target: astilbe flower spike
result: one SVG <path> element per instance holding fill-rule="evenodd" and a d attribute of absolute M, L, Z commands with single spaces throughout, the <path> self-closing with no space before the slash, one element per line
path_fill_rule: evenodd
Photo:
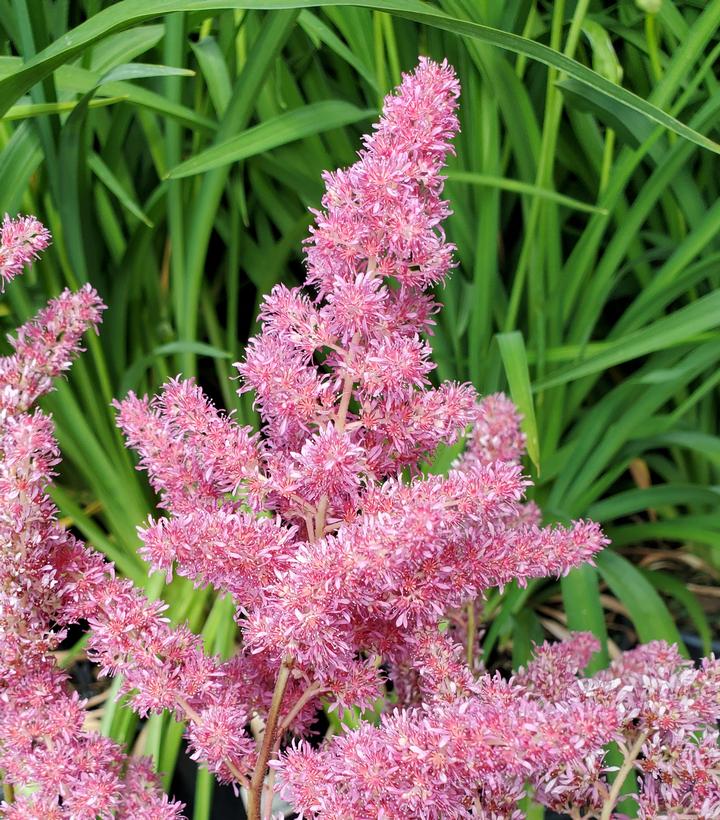
<path fill-rule="evenodd" d="M 283 734 L 293 727 L 298 735 L 321 695 L 332 709 L 369 706 L 385 691 L 385 664 L 397 689 L 411 687 L 422 634 L 431 636 L 442 617 L 493 586 L 566 571 L 601 549 L 605 541 L 596 525 L 580 521 L 568 528 L 542 529 L 535 510 L 521 502 L 528 483 L 519 465 L 524 445 L 515 408 L 501 395 L 479 401 L 469 384 L 430 385 L 431 351 L 423 336 L 431 331 L 437 306 L 430 288 L 443 281 L 455 263 L 440 224 L 450 211 L 442 196 L 442 169 L 457 127 L 458 84 L 451 67 L 424 59 L 385 102 L 383 116 L 352 167 L 325 175 L 327 190 L 306 245 L 309 289 L 276 286 L 261 307 L 262 332 L 251 340 L 239 368 L 242 392 L 252 390 L 263 421 L 261 438 L 215 409 L 192 381 L 171 380 L 153 400 L 130 395 L 118 404 L 118 420 L 171 517 L 149 521 L 140 531 L 144 555 L 155 569 L 178 573 L 233 595 L 243 642 L 222 686 L 235 679 L 243 703 L 266 723 L 255 751 L 243 766 L 250 780 L 250 817 L 260 817 L 260 795 L 268 761 L 277 758 Z M 476 428 L 466 455 L 446 476 L 423 476 L 419 466 L 442 444 L 456 443 L 469 424 Z M 448 725 L 469 709 L 450 698 L 445 719 Z M 426 718 L 416 711 L 398 714 L 403 726 Z M 565 761 L 558 740 L 544 762 Z M 202 742 L 194 732 L 195 757 L 203 758 Z M 471 697 L 473 719 L 485 708 Z M 430 736 L 444 725 L 439 714 Z M 444 800 L 457 800 L 462 788 Z"/>
<path fill-rule="evenodd" d="M 589 634 L 539 648 L 533 661 L 509 680 L 487 674 L 475 662 L 478 636 L 468 614 L 488 588 L 566 572 L 595 555 L 608 542 L 592 521 L 543 528 L 539 508 L 523 499 L 529 482 L 520 466 L 525 444 L 516 410 L 502 394 L 479 399 L 470 385 L 429 381 L 433 367 L 427 342 L 438 307 L 431 292 L 453 268 L 453 250 L 441 227 L 450 207 L 442 198 L 442 169 L 457 128 L 458 80 L 449 65 L 423 60 L 385 102 L 383 116 L 352 167 L 325 175 L 326 192 L 306 244 L 307 288 L 279 285 L 263 300 L 260 331 L 238 364 L 242 392 L 252 390 L 263 428 L 256 432 L 216 408 L 193 380 L 171 379 L 153 399 L 130 394 L 117 404 L 119 425 L 140 459 L 165 514 L 140 526 L 141 553 L 154 569 L 183 576 L 231 597 L 239 630 L 239 648 L 227 662 L 208 656 L 187 626 L 170 627 L 161 602 L 149 602 L 107 563 L 60 528 L 45 490 L 58 455 L 48 418 L 27 409 L 76 352 L 81 330 L 97 321 L 92 294 L 63 301 L 62 315 L 44 314 L 17 338 L 16 353 L 3 368 L 2 486 L 7 493 L 8 637 L 3 646 L 8 729 L 0 729 L 0 763 L 12 783 L 40 785 L 5 807 L 9 817 L 67 817 L 75 800 L 78 816 L 176 818 L 181 808 L 157 794 L 146 764 L 127 764 L 111 744 L 80 732 L 81 704 L 67 693 L 50 655 L 67 625 L 83 620 L 90 625 L 89 654 L 104 675 L 122 674 L 130 705 L 142 716 L 167 710 L 186 722 L 190 754 L 224 781 L 247 791 L 249 820 L 271 817 L 273 792 L 279 792 L 302 817 L 332 820 L 415 818 L 521 818 L 520 801 L 528 794 L 544 805 L 587 819 L 618 817 L 622 785 L 635 777 L 641 817 L 713 817 L 720 806 L 715 724 L 720 714 L 718 665 L 712 658 L 696 670 L 664 643 L 638 648 L 591 678 L 580 675 L 599 645 Z M 308 742 L 319 706 L 342 712 L 388 704 L 392 686 L 394 706 L 380 718 L 318 745 Z M 465 450 L 445 476 L 422 469 L 440 447 L 464 440 Z M 69 770 L 42 739 L 48 731 L 75 751 L 82 765 Z M 49 693 L 65 692 L 62 719 L 51 711 Z M 614 740 L 624 759 L 613 769 L 605 751 Z M 28 361 L 39 362 L 40 380 L 32 381 Z M 29 669 L 41 682 L 24 685 Z"/>
<path fill-rule="evenodd" d="M 98 818 L 124 818 L 128 820 L 177 820 L 183 807 L 164 796 L 148 766 L 140 760 L 128 760 L 118 745 L 84 728 L 84 702 L 69 688 L 67 674 L 59 669 L 53 652 L 66 634 L 65 627 L 74 620 L 65 603 L 66 587 L 74 577 L 69 570 L 72 563 L 78 578 L 89 572 L 83 583 L 89 584 L 94 564 L 103 562 L 89 553 L 57 522 L 57 510 L 46 492 L 59 456 L 51 419 L 39 410 L 31 412 L 32 403 L 51 388 L 51 380 L 68 368 L 85 330 L 96 328 L 104 306 L 95 291 L 87 287 L 76 293 L 64 292 L 10 338 L 15 353 L 0 359 L 0 769 L 7 801 L 0 806 L 0 814 L 9 820 L 86 820 Z M 0 249 L 0 267 L 6 280 L 18 273 L 23 262 L 49 242 L 49 233 L 32 217 L 15 221 L 5 218 Z M 102 567 L 103 579 L 112 571 Z"/>
<path fill-rule="evenodd" d="M 49 245 L 51 239 L 49 231 L 33 216 L 18 217 L 13 219 L 6 213 L 0 228 L 0 292 L 4 289 L 5 284 L 11 281 Z"/>

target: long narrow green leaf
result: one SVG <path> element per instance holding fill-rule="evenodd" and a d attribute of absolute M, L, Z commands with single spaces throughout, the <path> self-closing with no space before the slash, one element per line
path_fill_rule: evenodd
<path fill-rule="evenodd" d="M 628 560 L 607 548 L 597 556 L 597 565 L 600 573 L 612 591 L 627 609 L 641 641 L 664 640 L 670 643 L 676 643 L 683 654 L 687 657 L 687 651 L 668 609 L 656 591 L 639 570 L 634 567 Z"/>
<path fill-rule="evenodd" d="M 593 519 L 601 522 L 618 518 L 661 506 L 672 505 L 720 505 L 720 491 L 694 484 L 665 484 L 647 488 L 636 488 L 604 499 L 591 506 L 587 514 Z"/>
<path fill-rule="evenodd" d="M 183 76 L 190 77 L 195 76 L 195 72 L 189 69 L 179 68 L 162 65 L 155 65 L 136 63 L 130 63 L 117 66 L 105 74 L 101 80 L 101 84 L 124 81 L 159 77 L 178 76 Z"/>
<path fill-rule="evenodd" d="M 538 433 L 524 341 L 521 333 L 516 331 L 509 333 L 501 333 L 496 336 L 509 385 L 511 396 L 522 416 L 521 425 L 527 440 L 527 451 L 537 470 L 540 471 L 540 457 Z"/>
<path fill-rule="evenodd" d="M 168 178 L 180 178 L 198 174 L 248 158 L 300 139 L 369 118 L 375 113 L 373 109 L 360 109 L 353 105 L 342 101 L 324 101 L 310 104 L 270 119 L 240 134 L 234 138 L 213 146 L 177 166 L 168 173 Z"/>
<path fill-rule="evenodd" d="M 561 579 L 562 598 L 567 614 L 569 630 L 578 631 L 591 631 L 601 642 L 601 649 L 592 659 L 586 671 L 590 673 L 602 668 L 609 662 L 607 647 L 607 629 L 603 610 L 601 605 L 597 570 L 588 564 L 574 569 L 566 576 Z"/>
<path fill-rule="evenodd" d="M 663 539 L 687 543 L 689 542 L 705 544 L 720 550 L 720 528 L 717 513 L 704 516 L 682 516 L 668 520 L 651 521 L 616 527 L 608 529 L 608 534 L 616 545 L 636 544 L 645 541 Z"/>
<path fill-rule="evenodd" d="M 211 358 L 229 359 L 233 356 L 229 352 L 201 342 L 188 342 L 176 341 L 159 346 L 152 350 L 148 355 L 137 358 L 124 374 L 120 383 L 119 394 L 124 395 L 130 390 L 136 388 L 138 383 L 147 369 L 151 367 L 158 359 L 164 356 L 171 356 L 175 354 L 189 352 L 202 356 L 207 356 Z"/>
<path fill-rule="evenodd" d="M 712 648 L 712 632 L 706 615 L 696 596 L 688 590 L 682 579 L 661 571 L 640 570 L 649 583 L 661 592 L 674 598 L 682 605 L 692 620 L 702 644 L 703 654 L 710 655 Z"/>
<path fill-rule="evenodd" d="M 715 292 L 699 299 L 694 303 L 676 311 L 672 315 L 659 319 L 647 327 L 614 341 L 606 350 L 582 363 L 549 377 L 534 385 L 534 390 L 539 391 L 591 375 L 619 364 L 677 344 L 693 341 L 696 335 L 720 326 L 720 292 Z"/>
<path fill-rule="evenodd" d="M 4 113 L 15 100 L 56 68 L 69 60 L 93 43 L 112 33 L 124 30 L 135 24 L 176 12 L 198 11 L 207 13 L 228 9 L 297 9 L 328 6 L 358 6 L 386 11 L 525 56 L 543 63 L 613 98 L 623 105 L 691 141 L 716 153 L 720 153 L 720 145 L 633 93 L 611 82 L 580 63 L 542 44 L 509 32 L 453 18 L 418 0 L 223 0 L 121 0 L 90 18 L 27 62 L 24 68 L 0 81 L 0 114 Z"/>
<path fill-rule="evenodd" d="M 559 193 L 554 190 L 508 178 L 470 172 L 451 170 L 446 174 L 450 181 L 467 183 L 475 185 L 493 187 L 512 192 L 545 199 L 578 211 L 608 215 L 608 210 Z"/>
<path fill-rule="evenodd" d="M 128 192 L 124 188 L 122 184 L 113 173 L 109 167 L 105 164 L 99 155 L 93 152 L 88 158 L 88 165 L 98 178 L 117 198 L 120 203 L 132 214 L 149 227 L 153 227 L 153 224 Z"/>
<path fill-rule="evenodd" d="M 12 106 L 5 114 L 3 119 L 8 121 L 25 119 L 52 114 L 62 114 L 71 112 L 77 107 L 77 102 L 55 102 L 51 103 L 23 104 Z M 89 102 L 88 107 L 92 109 L 104 107 L 116 104 L 127 100 L 127 96 L 114 96 L 94 99 Z"/>

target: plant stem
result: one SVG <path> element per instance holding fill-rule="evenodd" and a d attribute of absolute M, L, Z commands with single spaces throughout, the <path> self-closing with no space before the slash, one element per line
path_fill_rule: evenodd
<path fill-rule="evenodd" d="M 648 735 L 648 732 L 642 732 L 636 740 L 625 756 L 624 762 L 619 770 L 610 790 L 608 797 L 603 806 L 600 820 L 610 820 L 614 808 L 623 785 L 633 766 Z"/>
<path fill-rule="evenodd" d="M 248 820 L 261 820 L 261 811 L 262 793 L 265 774 L 271 750 L 273 746 L 280 709 L 290 673 L 290 666 L 287 662 L 283 662 L 280 668 L 277 679 L 255 768 L 253 773 L 249 791 L 248 812 Z"/>
<path fill-rule="evenodd" d="M 318 683 L 314 683 L 300 696 L 294 705 L 279 725 L 278 734 L 280 734 L 287 730 L 292 722 L 306 704 L 311 700 L 316 697 L 324 691 L 323 686 Z"/>
<path fill-rule="evenodd" d="M 271 820 L 272 814 L 272 808 L 274 784 L 276 773 L 275 769 L 271 769 L 268 775 L 266 783 L 264 783 L 264 791 L 267 791 L 268 797 L 265 809 L 263 813 L 263 820 Z"/>
<path fill-rule="evenodd" d="M 475 601 L 473 598 L 467 605 L 467 632 L 466 647 L 467 663 L 471 673 L 474 667 L 474 654 L 476 635 Z"/>
<path fill-rule="evenodd" d="M 253 774 L 249 791 L 248 812 L 248 820 L 261 820 L 261 808 L 263 788 L 268 761 L 274 749 L 277 729 L 283 730 L 285 723 L 278 727 L 277 722 L 290 671 L 290 665 L 286 660 L 280 667 L 256 765 Z M 341 398 L 335 422 L 335 428 L 340 432 L 344 431 L 352 393 L 353 377 L 347 372 L 344 378 Z M 329 500 L 325 494 L 319 501 L 315 520 L 314 535 L 316 539 L 323 537 Z M 348 353 L 352 355 L 353 350 L 360 340 L 360 333 L 355 333 L 350 343 Z M 303 696 L 298 703 L 303 704 Z M 272 791 L 268 799 L 272 800 Z"/>
<path fill-rule="evenodd" d="M 340 432 L 344 431 L 352 393 L 353 377 L 347 372 L 344 377 L 342 394 L 335 421 L 335 428 Z M 322 538 L 324 534 L 329 499 L 327 495 L 323 495 L 319 502 L 316 515 L 314 533 L 316 538 Z M 349 347 L 348 354 L 351 355 L 355 346 L 357 345 L 360 339 L 360 333 L 356 332 L 352 338 Z"/>
<path fill-rule="evenodd" d="M 322 685 L 318 683 L 315 683 L 310 685 L 298 699 L 288 713 L 279 724 L 275 733 L 276 737 L 270 755 L 273 759 L 277 754 L 279 750 L 281 740 L 284 733 L 289 727 L 305 705 L 316 696 L 324 691 Z M 269 796 L 269 800 L 265 808 L 263 815 L 263 820 L 270 820 L 272 812 L 272 806 L 273 786 L 275 778 L 275 770 L 271 769 L 265 784 L 265 789 Z"/>
<path fill-rule="evenodd" d="M 353 379 L 349 373 L 346 373 L 344 379 L 340 405 L 338 411 L 335 423 L 336 429 L 340 432 L 344 431 L 350 401 L 352 393 Z M 349 347 L 349 353 L 352 354 L 353 350 L 357 345 L 360 339 L 360 333 L 356 332 L 352 338 Z"/>
<path fill-rule="evenodd" d="M 315 521 L 315 538 L 318 539 L 323 537 L 325 529 L 325 524 L 329 499 L 327 495 L 323 495 L 319 501 Z"/>
<path fill-rule="evenodd" d="M 602 198 L 606 190 L 610 177 L 612 167 L 615 142 L 615 131 L 609 127 L 606 131 L 603 150 L 602 163 L 598 189 L 598 199 Z"/>
<path fill-rule="evenodd" d="M 651 70 L 655 83 L 658 83 L 662 77 L 662 69 L 659 51 L 659 44 L 655 18 L 655 14 L 647 13 L 645 19 L 645 31 Z"/>

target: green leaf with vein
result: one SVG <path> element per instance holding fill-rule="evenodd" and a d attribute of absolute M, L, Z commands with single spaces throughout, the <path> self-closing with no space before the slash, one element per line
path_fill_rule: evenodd
<path fill-rule="evenodd" d="M 88 157 L 88 166 L 102 183 L 113 193 L 121 204 L 132 214 L 143 222 L 147 227 L 153 227 L 153 223 L 146 215 L 132 197 L 125 189 L 122 184 L 97 153 L 91 152 Z"/>
<path fill-rule="evenodd" d="M 625 558 L 612 550 L 606 549 L 595 558 L 599 572 L 613 593 L 626 608 L 642 643 L 660 639 L 677 644 L 682 654 L 687 657 L 688 653 L 670 613 L 657 592 L 638 569 Z"/>
<path fill-rule="evenodd" d="M 641 570 L 644 577 L 659 591 L 675 599 L 683 606 L 694 625 L 702 644 L 704 655 L 709 655 L 712 650 L 712 632 L 708 620 L 702 607 L 694 593 L 687 589 L 683 580 L 667 573 L 656 570 L 651 571 Z"/>
<path fill-rule="evenodd" d="M 640 330 L 629 334 L 609 344 L 603 352 L 582 363 L 551 376 L 534 385 L 535 392 L 570 382 L 642 356 L 680 344 L 693 342 L 699 334 L 720 326 L 720 292 L 714 292 Z"/>
<path fill-rule="evenodd" d="M 522 416 L 521 426 L 527 440 L 527 452 L 539 473 L 540 461 L 539 440 L 524 340 L 520 331 L 509 332 L 496 335 L 512 398 Z"/>
<path fill-rule="evenodd" d="M 202 342 L 192 342 L 180 340 L 168 343 L 157 347 L 148 354 L 135 360 L 125 373 L 120 384 L 119 395 L 124 395 L 130 390 L 135 388 L 145 372 L 158 359 L 162 357 L 189 351 L 195 354 L 212 358 L 228 359 L 232 357 L 231 353 Z"/>
<path fill-rule="evenodd" d="M 608 214 L 607 209 L 596 206 L 559 193 L 550 189 L 513 179 L 471 172 L 449 170 L 446 174 L 449 181 L 498 188 L 502 190 L 529 196 L 536 196 L 579 211 L 604 215 Z"/>
<path fill-rule="evenodd" d="M 720 491 L 700 485 L 688 484 L 665 484 L 647 488 L 636 488 L 602 499 L 589 508 L 588 517 L 600 522 L 634 514 L 646 510 L 662 506 L 670 506 L 691 504 L 720 505 Z"/>
<path fill-rule="evenodd" d="M 115 82 L 159 77 L 176 76 L 181 76 L 190 77 L 195 76 L 195 72 L 188 69 L 178 68 L 170 66 L 138 63 L 127 63 L 118 66 L 107 72 L 101 79 L 100 84 Z"/>
<path fill-rule="evenodd" d="M 11 107 L 3 117 L 4 121 L 27 119 L 45 115 L 70 113 L 75 109 L 78 103 L 77 101 L 69 101 L 65 102 L 19 104 Z M 87 107 L 92 109 L 103 107 L 126 101 L 127 96 L 113 96 L 90 100 Z"/>
<path fill-rule="evenodd" d="M 633 545 L 643 541 L 669 540 L 684 543 L 695 543 L 706 544 L 713 548 L 720 549 L 720 523 L 716 514 L 686 516 L 665 520 L 651 521 L 608 528 L 608 535 L 616 545 Z"/>
<path fill-rule="evenodd" d="M 609 658 L 607 647 L 607 629 L 600 597 L 597 568 L 584 564 L 571 570 L 569 574 L 561 579 L 561 587 L 563 602 L 567 615 L 567 627 L 573 631 L 590 631 L 601 641 L 601 649 L 593 657 L 585 672 L 589 674 L 595 672 L 607 665 Z"/>
<path fill-rule="evenodd" d="M 213 146 L 180 164 L 169 172 L 168 177 L 174 179 L 195 175 L 260 154 L 283 145 L 336 128 L 369 118 L 376 113 L 373 109 L 362 109 L 342 101 L 322 101 L 301 107 L 272 118 L 243 132 L 236 137 Z"/>

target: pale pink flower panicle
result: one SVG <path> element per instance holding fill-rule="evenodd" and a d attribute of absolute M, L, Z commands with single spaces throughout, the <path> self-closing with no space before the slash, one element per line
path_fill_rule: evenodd
<path fill-rule="evenodd" d="M 13 280 L 26 266 L 30 265 L 51 242 L 50 232 L 34 216 L 28 216 L 13 218 L 5 214 L 0 230 L 0 293 L 4 288 L 5 284 Z"/>
<path fill-rule="evenodd" d="M 87 818 L 131 820 L 180 820 L 182 805 L 168 799 L 147 764 L 130 760 L 116 743 L 84 728 L 84 704 L 69 686 L 67 673 L 59 669 L 54 652 L 66 634 L 66 627 L 81 617 L 92 616 L 99 629 L 92 641 L 102 640 L 102 613 L 111 624 L 119 611 L 107 605 L 114 598 L 112 568 L 97 554 L 89 553 L 57 520 L 57 510 L 47 492 L 59 454 L 50 417 L 30 407 L 37 398 L 52 389 L 52 379 L 68 369 L 86 331 L 97 327 L 104 307 L 96 292 L 88 286 L 75 293 L 65 291 L 10 338 L 14 353 L 0 360 L 0 769 L 5 786 L 15 788 L 14 800 L 0 805 L 0 814 L 9 820 L 80 820 Z M 33 217 L 14 221 L 5 217 L 0 244 L 0 276 L 7 282 L 47 243 L 50 236 Z"/>
<path fill-rule="evenodd" d="M 213 509 L 226 493 L 233 493 L 256 469 L 259 455 L 257 437 L 249 427 L 237 424 L 232 416 L 220 413 L 192 380 L 173 379 L 164 386 L 162 392 L 151 400 L 146 397 L 140 399 L 131 391 L 122 402 L 113 402 L 119 412 L 117 420 L 130 445 L 137 449 L 141 457 L 139 469 L 147 469 L 152 486 L 161 496 L 162 506 L 176 513 Z"/>
<path fill-rule="evenodd" d="M 253 389 L 263 418 L 268 442 L 275 449 L 300 452 L 310 433 L 335 421 L 344 382 L 351 379 L 358 410 L 342 410 L 356 443 L 364 444 L 370 456 L 367 466 L 379 478 L 411 465 L 444 440 L 452 440 L 470 419 L 473 392 L 466 386 L 429 392 L 430 350 L 419 334 L 430 329 L 436 306 L 428 287 L 444 279 L 452 266 L 452 245 L 446 242 L 440 224 L 450 211 L 441 197 L 443 182 L 440 172 L 458 124 L 455 112 L 459 87 L 452 68 L 422 59 L 419 66 L 385 102 L 384 114 L 353 167 L 325 175 L 327 191 L 307 244 L 308 285 L 316 287 L 318 297 L 311 301 L 301 290 L 276 286 L 261 308 L 262 333 L 250 341 L 244 362 L 239 365 L 245 390 Z M 453 424 L 440 420 L 454 410 Z"/>
<path fill-rule="evenodd" d="M 33 318 L 18 329 L 15 336 L 10 335 L 8 339 L 14 351 L 11 355 L 0 358 L 0 414 L 24 412 L 41 396 L 52 390 L 52 380 L 70 368 L 73 358 L 82 351 L 81 340 L 85 332 L 90 329 L 97 331 L 105 307 L 97 293 L 90 285 L 86 285 L 74 293 L 67 289 L 54 299 Z"/>
<path fill-rule="evenodd" d="M 306 816 L 326 820 L 337 817 L 421 817 L 437 820 L 474 816 L 493 818 L 522 817 L 516 804 L 524 796 L 527 779 L 542 777 L 547 770 L 581 764 L 585 757 L 612 738 L 617 721 L 611 709 L 602 704 L 571 697 L 549 703 L 535 699 L 503 680 L 486 675 L 469 682 L 446 651 L 432 649 L 420 663 L 428 698 L 420 706 L 384 715 L 378 727 L 366 725 L 336 738 L 324 748 L 313 750 L 304 742 L 288 749 L 276 766 L 279 771 L 281 794 Z M 434 684 L 440 686 L 436 696 L 429 699 Z"/>
<path fill-rule="evenodd" d="M 460 90 L 453 70 L 444 62 L 440 65 L 422 57 L 414 73 L 405 76 L 399 89 L 384 100 L 383 115 L 372 135 L 365 138 L 359 161 L 351 168 L 324 175 L 327 190 L 322 203 L 326 211 L 318 212 L 307 248 L 309 283 L 315 285 L 323 297 L 341 291 L 346 283 L 364 292 L 363 301 L 377 302 L 369 277 L 377 273 L 380 277 L 391 276 L 406 288 L 421 290 L 444 279 L 452 265 L 453 246 L 447 242 L 439 226 L 449 213 L 448 203 L 441 199 L 443 181 L 440 172 L 459 126 L 455 111 Z M 333 318 L 351 336 L 359 328 L 351 313 L 341 310 Z M 389 310 L 396 297 L 389 288 L 380 292 Z"/>
<path fill-rule="evenodd" d="M 330 708 L 371 707 L 391 680 L 416 703 L 431 702 L 447 710 L 445 726 L 477 708 L 474 678 L 453 648 L 436 639 L 439 621 L 494 586 L 567 571 L 595 554 L 606 542 L 597 525 L 579 521 L 567 527 L 542 528 L 537 509 L 522 502 L 528 483 L 520 464 L 525 445 L 516 409 L 502 394 L 479 400 L 470 384 L 431 383 L 434 366 L 427 338 L 438 308 L 432 291 L 454 267 L 452 247 L 441 226 L 451 209 L 443 198 L 443 170 L 457 126 L 458 82 L 450 65 L 425 59 L 385 101 L 383 115 L 352 166 L 325 175 L 326 191 L 306 245 L 307 279 L 302 288 L 277 285 L 261 304 L 259 333 L 250 340 L 239 369 L 242 392 L 251 391 L 262 421 L 261 437 L 216 410 L 194 382 L 173 379 L 152 400 L 131 394 L 117 404 L 119 423 L 168 514 L 141 527 L 142 554 L 154 568 L 181 575 L 232 595 L 243 646 L 230 666 L 222 666 L 222 684 L 181 693 L 186 671 L 159 687 L 169 699 L 186 699 L 205 718 L 188 730 L 193 752 L 223 778 L 248 764 L 252 756 L 243 731 L 225 736 L 230 707 L 264 715 L 279 664 L 293 667 L 283 706 L 295 718 L 286 726 L 301 734 L 314 698 L 302 699 L 304 689 L 327 700 Z M 128 648 L 116 645 L 103 662 L 111 672 L 127 666 L 138 690 L 136 709 L 150 689 L 159 708 L 158 689 L 134 670 L 133 654 L 144 657 L 131 629 Z M 467 435 L 466 452 L 446 475 L 427 475 L 424 467 L 441 445 L 454 445 Z M 523 767 L 516 744 L 506 753 L 520 784 Z M 246 681 L 234 705 L 222 699 L 223 686 L 232 688 Z M 335 795 L 331 816 L 345 816 L 346 798 Z M 399 713 L 398 725 L 429 716 Z M 466 783 L 442 799 L 449 802 L 466 793 Z M 547 760 L 563 761 L 557 740 Z M 437 789 L 415 795 L 419 808 Z M 377 759 L 380 767 L 390 766 L 388 750 Z M 112 647 L 105 625 L 95 630 Z M 500 767 L 491 776 L 501 783 Z"/>

